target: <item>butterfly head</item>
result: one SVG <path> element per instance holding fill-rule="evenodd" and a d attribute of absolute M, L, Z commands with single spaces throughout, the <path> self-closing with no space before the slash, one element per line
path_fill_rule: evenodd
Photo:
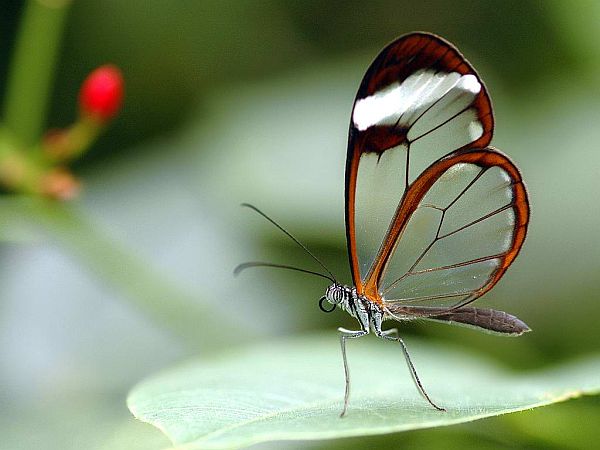
<path fill-rule="evenodd" d="M 334 282 L 333 284 L 328 287 L 326 291 L 324 296 L 320 298 L 319 305 L 320 309 L 325 312 L 331 312 L 338 306 L 343 302 L 346 297 L 346 288 L 339 284 Z M 328 309 L 323 305 L 326 300 L 332 307 Z"/>

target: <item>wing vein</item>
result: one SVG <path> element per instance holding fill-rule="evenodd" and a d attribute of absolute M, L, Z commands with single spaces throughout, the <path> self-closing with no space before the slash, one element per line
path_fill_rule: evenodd
<path fill-rule="evenodd" d="M 426 300 L 432 300 L 446 298 L 453 298 L 466 296 L 470 296 L 476 292 L 475 290 L 468 290 L 466 291 L 458 291 L 449 293 L 432 295 L 427 295 L 421 296 L 411 297 L 400 299 L 394 299 L 390 300 L 386 299 L 386 303 L 411 303 Z M 457 307 L 454 305 L 448 308 L 453 309 Z"/>
<path fill-rule="evenodd" d="M 422 138 L 430 134 L 435 131 L 444 126 L 466 111 L 470 109 L 472 106 L 472 102 L 465 107 L 461 110 L 456 113 L 449 118 L 445 120 L 441 123 L 433 128 L 427 131 L 411 140 L 410 139 L 411 144 Z"/>
<path fill-rule="evenodd" d="M 514 206 L 512 202 L 499 208 L 469 223 L 464 225 L 453 231 L 438 237 L 438 240 L 451 236 L 474 225 L 479 223 L 496 215 Z"/>
<path fill-rule="evenodd" d="M 444 208 L 443 207 L 444 211 L 448 210 L 451 207 L 477 182 L 485 172 L 488 169 L 481 168 L 480 171 L 473 179 L 456 197 L 453 201 Z"/>
<path fill-rule="evenodd" d="M 430 105 L 410 124 L 408 128 L 409 130 L 428 112 L 436 105 L 446 97 L 453 88 L 457 85 L 460 80 L 460 78 L 459 78 L 438 98 Z M 461 110 L 461 112 L 459 114 L 463 112 Z M 452 120 L 453 118 L 449 119 Z"/>

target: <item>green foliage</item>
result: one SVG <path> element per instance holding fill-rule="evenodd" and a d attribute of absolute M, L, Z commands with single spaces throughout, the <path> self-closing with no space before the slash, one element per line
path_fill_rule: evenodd
<path fill-rule="evenodd" d="M 566 2 L 458 1 L 402 8 L 394 0 L 330 2 L 186 2 L 31 0 L 6 7 L 0 20 L 0 84 L 3 89 L 0 160 L 20 154 L 34 162 L 41 130 L 70 125 L 76 112 L 76 93 L 86 74 L 100 63 L 113 62 L 122 67 L 127 83 L 124 111 L 73 170 L 84 184 L 80 199 L 68 205 L 6 194 L 0 200 L 0 405 L 0 448 L 165 449 L 169 440 L 159 431 L 132 418 L 124 404 L 125 392 L 144 376 L 181 359 L 201 355 L 203 360 L 175 381 L 194 393 L 215 385 L 212 400 L 248 415 L 262 404 L 277 409 L 276 398 L 254 398 L 258 392 L 281 393 L 280 403 L 291 396 L 296 409 L 322 391 L 323 416 L 307 415 L 307 409 L 288 411 L 287 435 L 280 425 L 258 437 L 286 439 L 302 417 L 317 422 L 308 432 L 366 436 L 323 442 L 326 449 L 417 448 L 595 448 L 600 436 L 600 396 L 449 427 L 367 436 L 414 425 L 425 417 L 452 423 L 502 409 L 506 393 L 523 394 L 514 403 L 545 402 L 584 390 L 585 369 L 514 376 L 479 360 L 465 359 L 465 345 L 520 370 L 554 366 L 565 359 L 597 352 L 600 344 L 597 328 L 600 212 L 594 202 L 600 166 L 597 87 L 599 79 L 598 7 L 591 1 L 572 9 Z M 230 270 L 239 263 L 254 258 L 305 266 L 311 262 L 263 220 L 237 208 L 242 201 L 258 204 L 306 242 L 340 278 L 348 281 L 343 214 L 344 156 L 352 98 L 366 66 L 384 42 L 413 29 L 433 30 L 456 43 L 479 70 L 494 99 L 497 123 L 494 144 L 512 156 L 523 171 L 531 195 L 533 212 L 529 237 L 509 275 L 482 301 L 518 315 L 535 329 L 526 338 L 503 339 L 443 325 L 410 323 L 403 330 L 425 384 L 437 401 L 452 409 L 440 416 L 418 397 L 397 348 L 372 338 L 350 344 L 349 355 L 354 382 L 349 417 L 338 421 L 343 394 L 343 374 L 334 331 L 338 325 L 353 326 L 350 316 L 320 314 L 315 303 L 324 288 L 318 280 L 290 273 L 259 271 L 234 279 Z M 273 346 L 274 339 L 316 329 L 328 330 L 328 336 Z M 447 343 L 460 342 L 459 353 L 414 344 L 414 333 Z M 200 409 L 176 410 L 190 425 L 177 429 L 191 438 L 203 416 Z M 159 397 L 149 395 L 136 409 L 158 423 Z M 261 338 L 269 343 L 237 356 L 223 350 L 242 342 Z M 490 385 L 487 409 L 469 410 L 486 383 Z M 211 437 L 234 439 L 234 432 L 250 432 L 247 424 Z M 161 379 L 152 383 L 159 393 L 167 393 Z M 25 17 L 32 26 L 13 26 Z M 208 382 L 209 369 L 221 378 Z M 164 395 L 161 412 L 170 407 Z"/>
<path fill-rule="evenodd" d="M 139 310 L 170 330 L 176 336 L 185 340 L 194 348 L 202 347 L 198 334 L 198 326 L 210 331 L 211 321 L 202 318 L 208 315 L 203 314 L 194 297 L 186 292 L 130 249 L 100 228 L 99 224 L 92 221 L 81 208 L 71 204 L 67 204 L 41 198 L 14 196 L 0 199 L 0 223 L 5 225 L 6 238 L 25 240 L 47 240 L 58 244 L 72 254 L 80 264 L 96 276 L 123 293 Z"/>
<path fill-rule="evenodd" d="M 208 361 L 192 362 L 161 374 L 139 384 L 129 395 L 128 406 L 138 419 L 152 424 L 166 433 L 173 443 L 186 449 L 233 448 L 274 440 L 326 439 L 379 434 L 450 425 L 537 407 L 600 391 L 600 358 L 590 359 L 531 373 L 513 374 L 482 357 L 468 355 L 463 351 L 440 345 L 409 342 L 417 368 L 431 396 L 448 411 L 437 412 L 421 399 L 413 385 L 399 349 L 392 344 L 368 338 L 350 343 L 349 354 L 353 384 L 349 410 L 346 417 L 339 418 L 343 397 L 343 374 L 337 341 L 332 333 L 279 342 L 269 342 Z"/>

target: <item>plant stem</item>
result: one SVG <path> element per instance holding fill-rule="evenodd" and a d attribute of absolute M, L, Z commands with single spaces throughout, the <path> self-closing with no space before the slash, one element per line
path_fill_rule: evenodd
<path fill-rule="evenodd" d="M 4 116 L 5 124 L 23 147 L 29 147 L 38 141 L 43 130 L 48 104 L 50 90 L 54 77 L 55 67 L 65 20 L 71 1 L 67 0 L 29 0 L 26 5 L 11 62 L 8 77 L 4 108 Z"/>
<path fill-rule="evenodd" d="M 4 127 L 0 127 L 0 186 L 10 190 L 28 194 L 35 193 L 39 193 L 40 187 L 40 181 L 46 167 L 45 162 L 38 157 L 34 159 L 33 155 L 28 155 L 22 152 L 20 147 L 16 145 L 15 140 L 11 133 Z"/>

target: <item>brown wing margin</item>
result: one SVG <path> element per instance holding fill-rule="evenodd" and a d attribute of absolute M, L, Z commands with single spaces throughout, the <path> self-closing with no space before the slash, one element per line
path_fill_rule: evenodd
<path fill-rule="evenodd" d="M 420 202 L 435 182 L 451 167 L 460 163 L 470 163 L 485 169 L 497 166 L 506 172 L 510 178 L 513 193 L 512 206 L 515 216 L 513 239 L 510 247 L 500 259 L 500 266 L 491 274 L 487 283 L 469 296 L 468 300 L 458 306 L 463 306 L 475 300 L 491 289 L 499 280 L 516 257 L 525 239 L 530 212 L 527 192 L 520 173 L 518 169 L 510 159 L 498 150 L 491 147 L 483 149 L 462 149 L 442 158 L 425 170 L 414 182 L 405 193 L 381 248 L 371 272 L 360 292 L 378 303 L 383 302 L 379 293 L 380 283 L 388 261 L 411 216 L 418 207 Z"/>
<path fill-rule="evenodd" d="M 357 100 L 371 95 L 395 82 L 401 82 L 418 70 L 428 68 L 440 71 L 475 75 L 482 86 L 472 105 L 477 110 L 478 118 L 483 128 L 483 133 L 476 141 L 469 143 L 468 147 L 484 148 L 491 142 L 494 125 L 492 106 L 484 84 L 474 69 L 458 50 L 449 42 L 433 34 L 419 32 L 402 36 L 385 47 L 370 65 L 359 87 L 354 104 Z M 355 207 L 356 185 L 360 155 L 370 152 L 381 153 L 406 141 L 408 130 L 393 126 L 373 126 L 361 131 L 356 128 L 351 119 L 346 166 L 346 182 L 345 187 L 347 244 L 353 281 L 359 292 L 363 291 L 357 256 L 355 229 Z"/>

